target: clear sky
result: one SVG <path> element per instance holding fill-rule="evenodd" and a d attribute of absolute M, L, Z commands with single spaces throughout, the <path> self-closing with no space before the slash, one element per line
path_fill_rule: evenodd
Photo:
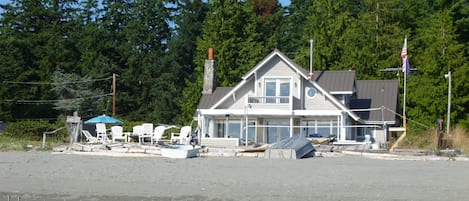
<path fill-rule="evenodd" d="M 286 6 L 290 4 L 291 0 L 279 0 L 280 4 L 283 4 L 281 5 Z M 2 1 L 4 0 L 0 0 Z"/>

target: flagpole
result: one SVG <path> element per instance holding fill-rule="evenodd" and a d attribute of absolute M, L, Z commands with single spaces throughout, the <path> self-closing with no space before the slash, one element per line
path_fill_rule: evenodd
<path fill-rule="evenodd" d="M 407 75 L 406 77 L 407 73 L 405 71 L 404 73 L 404 91 L 403 106 L 403 127 L 406 128 L 406 79 Z"/>
<path fill-rule="evenodd" d="M 404 41 L 403 52 L 405 52 L 405 58 L 403 61 L 403 67 L 402 65 L 404 76 L 404 90 L 403 107 L 403 127 L 406 128 L 406 81 L 407 73 L 410 72 L 410 66 L 406 65 L 408 64 L 407 47 L 407 37 L 405 37 Z M 401 56 L 402 58 L 402 53 Z"/>
<path fill-rule="evenodd" d="M 403 122 L 403 126 L 404 130 L 402 134 L 398 139 L 392 146 L 390 149 L 390 151 L 394 151 L 395 148 L 398 147 L 399 144 L 406 136 L 407 129 L 405 128 L 407 127 L 406 122 L 406 84 L 407 74 L 410 73 L 410 65 L 408 60 L 407 49 L 407 37 L 405 37 L 404 42 L 403 48 L 401 53 L 402 63 L 402 67 L 401 69 L 404 74 L 404 89 L 403 108 L 403 116 L 402 118 Z"/>

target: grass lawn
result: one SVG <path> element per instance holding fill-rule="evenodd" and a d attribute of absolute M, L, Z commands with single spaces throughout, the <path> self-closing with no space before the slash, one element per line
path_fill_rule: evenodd
<path fill-rule="evenodd" d="M 34 140 L 23 138 L 18 138 L 0 134 L 0 151 L 20 151 L 41 150 L 45 151 L 53 149 L 51 148 L 65 143 L 62 139 L 52 138 L 54 137 L 48 137 L 46 143 L 46 145 L 44 149 L 42 147 L 42 140 Z"/>

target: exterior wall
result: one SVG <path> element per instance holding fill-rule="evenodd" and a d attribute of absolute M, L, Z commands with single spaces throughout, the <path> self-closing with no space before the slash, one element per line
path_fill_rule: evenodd
<path fill-rule="evenodd" d="M 255 136 L 257 143 L 264 143 L 267 141 L 265 124 L 266 120 L 273 120 L 277 119 L 285 121 L 291 126 L 289 135 L 294 134 L 302 134 L 302 121 L 314 120 L 319 121 L 331 120 L 337 123 L 337 137 L 342 141 L 353 140 L 355 135 L 352 135 L 352 128 L 348 125 L 352 124 L 349 116 L 318 90 L 314 98 L 307 97 L 307 90 L 314 87 L 309 81 L 304 79 L 277 56 L 268 61 L 242 86 L 229 97 L 213 111 L 206 111 L 210 115 L 202 114 L 203 124 L 203 136 L 207 135 L 211 137 L 219 137 L 216 127 L 220 128 L 220 123 L 226 121 L 224 112 L 230 113 L 229 122 L 239 121 L 241 129 L 244 128 L 246 115 L 242 111 L 246 111 L 247 96 L 254 96 L 261 97 L 265 96 L 264 91 L 264 80 L 270 78 L 283 78 L 290 79 L 290 94 L 292 97 L 290 105 L 286 104 L 265 104 L 259 103 L 256 107 L 252 106 L 251 110 L 253 114 L 248 115 L 250 122 L 255 120 Z M 341 102 L 347 106 L 351 95 L 333 95 Z M 297 114 L 289 110 L 305 110 L 304 114 Z M 308 110 L 315 111 L 312 115 Z M 291 115 L 297 115 L 292 117 Z"/>
<path fill-rule="evenodd" d="M 245 85 L 236 91 L 234 95 L 235 99 L 234 101 L 232 94 L 226 101 L 221 104 L 220 105 L 217 109 L 244 109 L 246 102 L 246 98 L 245 98 L 247 95 L 252 96 L 254 93 L 254 86 L 255 82 L 254 79 L 250 79 Z"/>
<path fill-rule="evenodd" d="M 306 96 L 307 91 L 311 88 L 313 87 L 310 83 L 306 83 L 304 88 L 305 100 L 304 98 L 305 109 L 308 110 L 338 110 L 340 109 L 336 106 L 335 106 L 333 102 L 326 98 L 327 97 L 318 90 L 317 91 L 316 95 L 314 98 L 310 98 Z"/>
<path fill-rule="evenodd" d="M 255 84 L 257 88 L 256 92 L 256 96 L 264 96 L 264 79 L 269 78 L 290 78 L 290 88 L 291 96 L 293 96 L 293 108 L 302 108 L 301 103 L 301 93 L 300 89 L 302 81 L 302 77 L 299 75 L 291 68 L 284 62 L 278 57 L 274 57 L 268 62 L 264 68 L 260 68 L 257 74 L 257 80 Z"/>

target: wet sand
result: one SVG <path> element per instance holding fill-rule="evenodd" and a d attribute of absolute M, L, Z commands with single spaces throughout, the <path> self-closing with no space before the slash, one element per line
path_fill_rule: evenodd
<path fill-rule="evenodd" d="M 47 152 L 0 152 L 0 200 L 16 200 L 19 196 L 21 201 L 34 200 L 127 200 L 211 200 L 215 201 L 234 200 L 352 200 L 381 200 L 385 201 L 408 200 L 469 200 L 469 161 L 380 160 L 356 156 L 320 157 L 297 160 L 229 157 L 201 157 L 190 159 L 170 159 L 158 157 L 120 157 L 67 154 L 59 154 Z"/>

